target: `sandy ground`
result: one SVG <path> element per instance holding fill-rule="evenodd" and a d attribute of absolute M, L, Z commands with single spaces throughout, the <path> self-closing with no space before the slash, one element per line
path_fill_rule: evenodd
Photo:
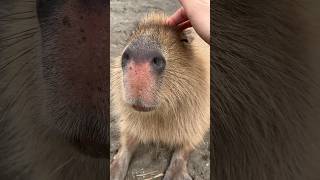
<path fill-rule="evenodd" d="M 132 0 L 111 0 L 111 57 L 113 58 L 120 55 L 128 37 L 138 20 L 148 12 L 155 10 L 162 10 L 169 14 L 173 13 L 179 6 L 178 2 L 173 0 Z M 132 160 L 127 175 L 127 179 L 132 179 L 141 180 L 150 178 L 161 173 L 164 173 L 169 163 L 172 152 L 164 147 L 155 147 L 151 145 L 144 145 L 139 148 Z M 209 136 L 207 136 L 204 143 L 193 153 L 189 161 L 188 168 L 190 174 L 194 180 L 205 180 L 209 179 L 210 170 L 209 145 Z M 114 119 L 111 122 L 111 152 L 110 156 L 113 157 L 119 145 L 119 135 Z M 150 173 L 149 175 L 142 176 L 140 175 Z M 157 180 L 162 178 L 153 178 Z"/>

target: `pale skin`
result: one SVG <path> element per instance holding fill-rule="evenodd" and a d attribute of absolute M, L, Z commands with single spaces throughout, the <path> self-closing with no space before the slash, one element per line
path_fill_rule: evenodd
<path fill-rule="evenodd" d="M 209 44 L 210 42 L 210 1 L 208 0 L 179 0 L 182 7 L 179 9 L 172 15 L 166 20 L 169 25 L 176 26 L 181 30 L 185 29 L 189 27 L 193 27 L 198 34 L 203 40 Z"/>

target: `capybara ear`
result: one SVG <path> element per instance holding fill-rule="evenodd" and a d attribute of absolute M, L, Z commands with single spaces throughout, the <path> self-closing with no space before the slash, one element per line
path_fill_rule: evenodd
<path fill-rule="evenodd" d="M 181 32 L 180 37 L 182 42 L 188 43 L 192 43 L 195 37 L 193 36 L 195 36 L 193 28 L 189 28 L 185 29 L 185 30 Z"/>

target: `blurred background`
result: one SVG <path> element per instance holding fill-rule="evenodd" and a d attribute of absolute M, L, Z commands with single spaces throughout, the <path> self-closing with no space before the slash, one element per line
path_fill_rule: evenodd
<path fill-rule="evenodd" d="M 164 0 L 160 1 L 152 0 L 134 0 L 136 1 L 128 0 L 111 0 L 110 7 L 111 11 L 110 12 L 110 40 L 111 42 L 110 47 L 111 59 L 121 55 L 121 53 L 126 44 L 126 40 L 134 29 L 139 20 L 148 12 L 155 10 L 161 10 L 170 15 L 181 6 L 177 0 Z M 151 173 L 156 175 L 164 172 L 170 161 L 171 153 L 166 147 L 156 147 L 152 145 L 147 146 L 141 146 L 135 154 L 131 162 L 127 175 L 127 179 L 147 179 L 150 175 L 143 178 L 140 174 Z M 196 180 L 205 180 L 209 179 L 210 173 L 209 137 L 207 134 L 204 142 L 192 155 L 189 161 L 188 170 L 191 176 Z M 115 152 L 119 146 L 119 134 L 114 119 L 112 119 L 110 126 L 111 133 L 110 134 L 111 148 L 110 155 L 111 159 L 114 156 Z"/>

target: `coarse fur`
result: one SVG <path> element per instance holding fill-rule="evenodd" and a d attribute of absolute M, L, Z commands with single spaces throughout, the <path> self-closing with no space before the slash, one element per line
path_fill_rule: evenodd
<path fill-rule="evenodd" d="M 210 88 L 209 90 L 210 75 L 209 46 L 193 33 L 184 34 L 165 24 L 166 16 L 162 13 L 155 12 L 147 15 L 139 24 L 134 32 L 129 39 L 127 45 L 139 38 L 146 36 L 153 41 L 160 43 L 160 50 L 166 60 L 166 67 L 161 82 L 160 88 L 155 92 L 159 100 L 159 105 L 155 110 L 148 112 L 140 112 L 135 110 L 130 106 L 125 103 L 124 98 L 123 72 L 121 66 L 121 58 L 118 58 L 113 61 L 111 67 L 111 106 L 113 115 L 117 118 L 121 136 L 125 135 L 131 137 L 138 139 L 141 143 L 162 143 L 172 147 L 177 147 L 185 145 L 195 147 L 202 142 L 203 137 L 209 129 Z M 189 43 L 181 42 L 181 38 L 188 36 Z"/>
<path fill-rule="evenodd" d="M 285 180 L 318 179 L 320 175 L 310 168 L 310 162 L 316 162 L 318 156 L 311 152 L 315 144 L 320 144 L 312 137 L 311 126 L 318 126 L 309 119 L 319 118 L 312 113 L 314 107 L 309 99 L 317 97 L 311 94 L 311 90 L 314 83 L 307 46 L 308 22 L 305 15 L 307 10 L 304 6 L 308 2 L 286 0 L 270 1 L 239 0 L 235 1 L 227 0 L 223 1 L 215 0 L 211 2 L 212 26 L 211 46 L 212 50 L 211 63 L 212 68 L 211 83 L 212 96 L 211 109 L 212 117 L 211 140 L 212 144 L 211 155 L 213 165 L 212 179 L 235 180 Z"/>
<path fill-rule="evenodd" d="M 103 1 L 91 1 L 82 6 L 85 1 L 42 1 L 28 0 L 2 0 L 0 4 L 0 155 L 0 179 L 7 180 L 81 180 L 96 179 L 103 180 L 107 179 L 108 168 L 107 123 L 109 113 L 107 112 L 109 103 L 106 99 L 108 95 L 106 90 L 109 74 L 108 69 L 107 44 L 102 39 L 107 36 L 99 36 L 99 40 L 93 40 L 93 37 L 78 29 L 78 25 L 82 27 L 82 31 L 96 31 L 86 24 L 86 18 L 97 18 L 97 23 L 102 21 L 98 18 L 103 16 L 101 27 L 106 23 L 107 14 L 102 12 L 99 16 L 88 9 L 93 7 L 91 3 L 99 4 L 100 9 L 96 8 L 95 12 L 108 11 Z M 83 22 L 76 21 L 80 18 L 71 7 L 83 12 Z M 87 42 L 71 43 L 82 38 L 87 37 Z M 100 100 L 96 102 L 91 102 L 87 100 L 95 96 Z M 69 79 L 73 72 L 78 81 Z M 95 47 L 89 45 L 90 40 L 96 41 Z M 74 36 L 63 36 L 63 32 L 69 32 Z M 62 74 L 63 69 L 76 70 Z M 96 79 L 89 84 L 85 83 L 90 78 Z M 81 54 L 81 58 L 74 58 L 74 54 Z M 100 62 L 92 63 L 91 58 Z M 90 88 L 90 91 L 84 91 L 85 87 Z M 85 66 L 88 62 L 93 66 Z M 104 96 L 98 96 L 101 91 Z M 83 52 L 74 53 L 75 50 Z M 65 51 L 68 47 L 70 51 Z M 70 89 L 74 90 L 70 94 Z"/>

